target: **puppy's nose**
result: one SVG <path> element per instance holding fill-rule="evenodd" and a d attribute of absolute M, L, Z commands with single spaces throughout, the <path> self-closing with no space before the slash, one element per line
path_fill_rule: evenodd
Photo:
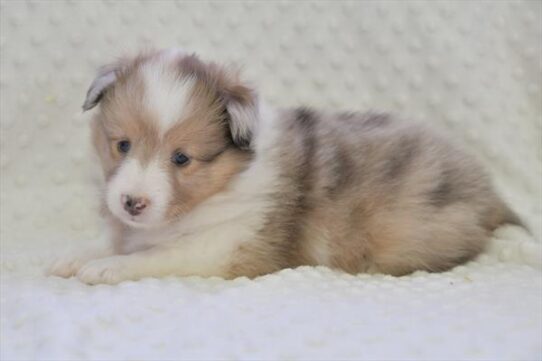
<path fill-rule="evenodd" d="M 124 208 L 130 215 L 135 216 L 140 214 L 143 210 L 149 204 L 149 200 L 143 197 L 135 197 L 128 195 L 122 195 L 121 200 Z"/>

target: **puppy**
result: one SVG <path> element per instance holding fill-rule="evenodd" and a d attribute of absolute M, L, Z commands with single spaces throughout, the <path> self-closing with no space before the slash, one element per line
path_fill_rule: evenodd
<path fill-rule="evenodd" d="M 483 250 L 493 230 L 503 223 L 521 223 L 496 194 L 487 176 L 476 161 L 446 139 L 422 126 L 380 113 L 330 113 L 307 108 L 275 109 L 259 99 L 255 91 L 239 79 L 236 73 L 213 63 L 207 63 L 181 51 L 167 50 L 149 52 L 103 67 L 90 87 L 83 107 L 85 111 L 98 106 L 91 124 L 94 148 L 100 159 L 104 177 L 103 210 L 111 231 L 111 249 L 89 253 L 56 262 L 50 270 L 51 274 L 66 277 L 75 276 L 87 284 L 113 284 L 126 280 L 173 275 L 217 276 L 229 279 L 241 276 L 254 277 L 286 268 L 304 265 L 322 265 L 352 273 L 366 272 L 405 275 L 416 270 L 443 271 L 473 258 Z"/>

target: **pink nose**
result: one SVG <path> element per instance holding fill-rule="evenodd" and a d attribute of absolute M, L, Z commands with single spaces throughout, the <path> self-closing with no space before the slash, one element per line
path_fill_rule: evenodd
<path fill-rule="evenodd" d="M 149 200 L 143 197 L 135 197 L 128 195 L 122 195 L 121 200 L 124 208 L 130 215 L 135 216 L 139 215 L 148 205 L 150 203 Z"/>

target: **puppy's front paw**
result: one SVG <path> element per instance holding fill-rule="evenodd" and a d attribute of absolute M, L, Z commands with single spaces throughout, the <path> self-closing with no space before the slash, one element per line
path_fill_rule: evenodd
<path fill-rule="evenodd" d="M 136 279 L 134 274 L 127 263 L 124 258 L 125 256 L 115 256 L 91 261 L 84 265 L 77 273 L 77 278 L 82 282 L 93 285 L 98 284 L 116 284 L 126 280 L 131 280 Z"/>
<path fill-rule="evenodd" d="M 89 258 L 85 256 L 67 255 L 58 259 L 50 266 L 46 272 L 47 275 L 68 278 L 76 275 L 80 268 L 87 262 Z"/>

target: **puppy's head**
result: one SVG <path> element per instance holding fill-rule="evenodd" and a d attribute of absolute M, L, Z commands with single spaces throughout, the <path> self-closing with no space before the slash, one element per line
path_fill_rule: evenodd
<path fill-rule="evenodd" d="M 179 218 L 213 195 L 225 189 L 234 176 L 245 169 L 251 157 L 250 145 L 258 116 L 257 101 L 253 91 L 241 83 L 236 75 L 214 64 L 205 64 L 194 56 L 177 51 L 161 51 L 146 53 L 102 68 L 88 91 L 83 109 L 88 110 L 99 104 L 98 112 L 93 119 L 92 128 L 94 145 L 102 164 L 106 182 L 105 202 L 109 212 L 126 224 L 135 227 L 155 227 Z"/>

